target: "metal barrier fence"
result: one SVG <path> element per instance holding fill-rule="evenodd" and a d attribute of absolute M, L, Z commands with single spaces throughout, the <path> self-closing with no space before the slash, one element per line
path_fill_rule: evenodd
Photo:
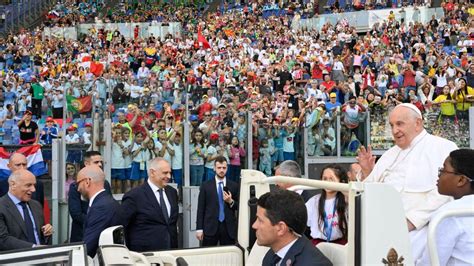
<path fill-rule="evenodd" d="M 152 35 L 163 40 L 165 39 L 166 35 L 170 34 L 174 37 L 180 37 L 181 33 L 181 23 L 177 22 L 163 23 L 155 23 L 103 23 L 83 24 L 79 24 L 74 27 L 56 27 L 44 28 L 43 33 L 43 39 L 52 37 L 76 40 L 82 35 L 90 35 L 92 29 L 104 29 L 110 31 L 118 30 L 126 38 L 134 38 L 134 29 L 138 26 L 140 38 L 147 38 Z"/>
<path fill-rule="evenodd" d="M 403 18 L 406 24 L 416 22 L 427 23 L 434 16 L 439 19 L 445 14 L 442 8 L 415 7 L 408 7 L 406 8 L 386 9 L 365 11 L 347 12 L 339 14 L 325 14 L 314 18 L 306 19 L 302 19 L 298 21 L 294 21 L 292 25 L 293 29 L 297 30 L 300 29 L 320 29 L 324 24 L 329 23 L 333 25 L 337 24 L 341 19 L 345 19 L 349 25 L 354 26 L 359 31 L 366 31 L 372 28 L 376 24 L 388 20 L 389 13 L 393 11 L 395 18 L 399 21 Z"/>

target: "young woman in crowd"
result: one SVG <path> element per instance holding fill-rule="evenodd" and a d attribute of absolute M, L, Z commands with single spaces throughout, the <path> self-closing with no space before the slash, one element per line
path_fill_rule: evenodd
<path fill-rule="evenodd" d="M 202 130 L 196 129 L 193 133 L 192 139 L 189 147 L 190 159 L 190 178 L 191 186 L 201 186 L 204 176 L 204 160 L 206 156 L 206 149 Z"/>
<path fill-rule="evenodd" d="M 321 194 L 316 195 L 309 199 L 306 203 L 308 214 L 308 218 L 307 225 L 310 229 L 313 244 L 316 245 L 322 242 L 329 242 L 343 245 L 347 243 L 348 229 L 348 207 L 345 196 L 342 192 L 329 190 L 322 190 Z M 347 183 L 348 179 L 345 168 L 337 164 L 331 164 L 323 167 L 321 174 L 321 180 L 324 181 L 342 183 Z"/>

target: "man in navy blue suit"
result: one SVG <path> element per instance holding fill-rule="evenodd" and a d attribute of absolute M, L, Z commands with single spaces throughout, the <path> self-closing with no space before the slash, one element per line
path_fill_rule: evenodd
<path fill-rule="evenodd" d="M 226 178 L 227 168 L 227 161 L 225 157 L 220 156 L 215 159 L 214 168 L 216 174 L 215 178 L 206 182 L 201 185 L 199 195 L 197 215 L 197 231 L 196 236 L 198 240 L 202 241 L 202 246 L 233 245 L 236 243 L 237 227 L 236 209 L 238 209 L 239 189 L 238 184 Z"/>
<path fill-rule="evenodd" d="M 176 189 L 167 185 L 171 177 L 171 167 L 169 163 L 162 158 L 156 158 L 150 161 L 148 169 L 148 180 L 142 185 L 126 193 L 123 198 L 120 210 L 120 217 L 121 223 L 126 229 L 126 242 L 129 250 L 140 252 L 149 251 L 165 250 L 178 247 L 177 227 L 178 213 L 178 195 Z"/>
<path fill-rule="evenodd" d="M 78 187 L 77 182 L 72 182 L 69 188 L 68 199 L 68 205 L 69 213 L 72 219 L 71 233 L 69 241 L 70 243 L 83 241 L 83 236 L 84 224 L 89 206 L 89 202 L 81 198 L 81 194 L 78 192 L 77 187 Z M 84 166 L 91 166 L 96 165 L 103 169 L 103 160 L 101 154 L 97 151 L 87 151 L 84 155 Z M 111 195 L 111 191 L 109 182 L 105 180 L 104 186 L 105 190 Z"/>
<path fill-rule="evenodd" d="M 306 228 L 307 212 L 305 204 L 300 195 L 295 192 L 286 190 L 279 189 L 275 191 L 266 193 L 259 198 L 257 204 L 257 218 L 251 228 L 256 229 L 257 243 L 262 246 L 271 247 L 263 259 L 262 266 L 286 265 L 304 266 L 329 265 L 333 265 L 303 234 Z"/>
<path fill-rule="evenodd" d="M 104 187 L 105 175 L 101 168 L 95 165 L 93 166 L 85 166 L 78 174 L 76 183 L 77 185 L 77 189 L 85 199 L 89 200 L 89 209 L 86 218 L 84 228 L 84 241 L 87 247 L 87 254 L 93 258 L 96 254 L 100 235 L 102 231 L 111 226 L 115 225 L 116 213 L 119 207 L 119 205 L 110 194 L 105 191 Z"/>

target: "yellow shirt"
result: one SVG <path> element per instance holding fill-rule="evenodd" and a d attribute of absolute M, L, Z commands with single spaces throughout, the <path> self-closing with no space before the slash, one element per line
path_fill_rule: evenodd
<path fill-rule="evenodd" d="M 455 115 L 455 108 L 453 103 L 441 103 L 441 107 L 440 105 L 442 115 L 451 116 Z M 435 103 L 439 103 L 444 101 L 447 100 L 447 95 L 442 94 L 444 95 L 439 95 L 434 101 Z"/>
<path fill-rule="evenodd" d="M 460 111 L 466 111 L 471 107 L 472 103 L 467 101 L 465 101 L 465 95 L 464 93 L 459 91 L 456 100 L 457 102 L 456 109 Z M 468 86 L 467 89 L 467 95 L 473 95 L 474 97 L 474 90 L 473 88 Z"/>

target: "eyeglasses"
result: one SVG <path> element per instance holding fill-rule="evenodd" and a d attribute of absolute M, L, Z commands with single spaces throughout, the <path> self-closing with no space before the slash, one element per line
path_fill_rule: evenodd
<path fill-rule="evenodd" d="M 474 180 L 468 177 L 464 174 L 457 172 L 451 171 L 447 171 L 443 169 L 445 168 L 440 167 L 438 170 L 438 176 L 441 176 L 441 174 L 449 174 L 460 175 L 464 175 L 466 179 L 470 180 L 468 181 L 470 182 L 474 182 Z"/>
<path fill-rule="evenodd" d="M 208 114 L 203 115 L 206 117 L 210 117 L 212 115 Z"/>
<path fill-rule="evenodd" d="M 76 181 L 76 185 L 79 186 L 81 182 L 82 182 L 88 179 L 92 179 L 88 177 L 86 178 L 84 178 L 80 180 Z"/>

